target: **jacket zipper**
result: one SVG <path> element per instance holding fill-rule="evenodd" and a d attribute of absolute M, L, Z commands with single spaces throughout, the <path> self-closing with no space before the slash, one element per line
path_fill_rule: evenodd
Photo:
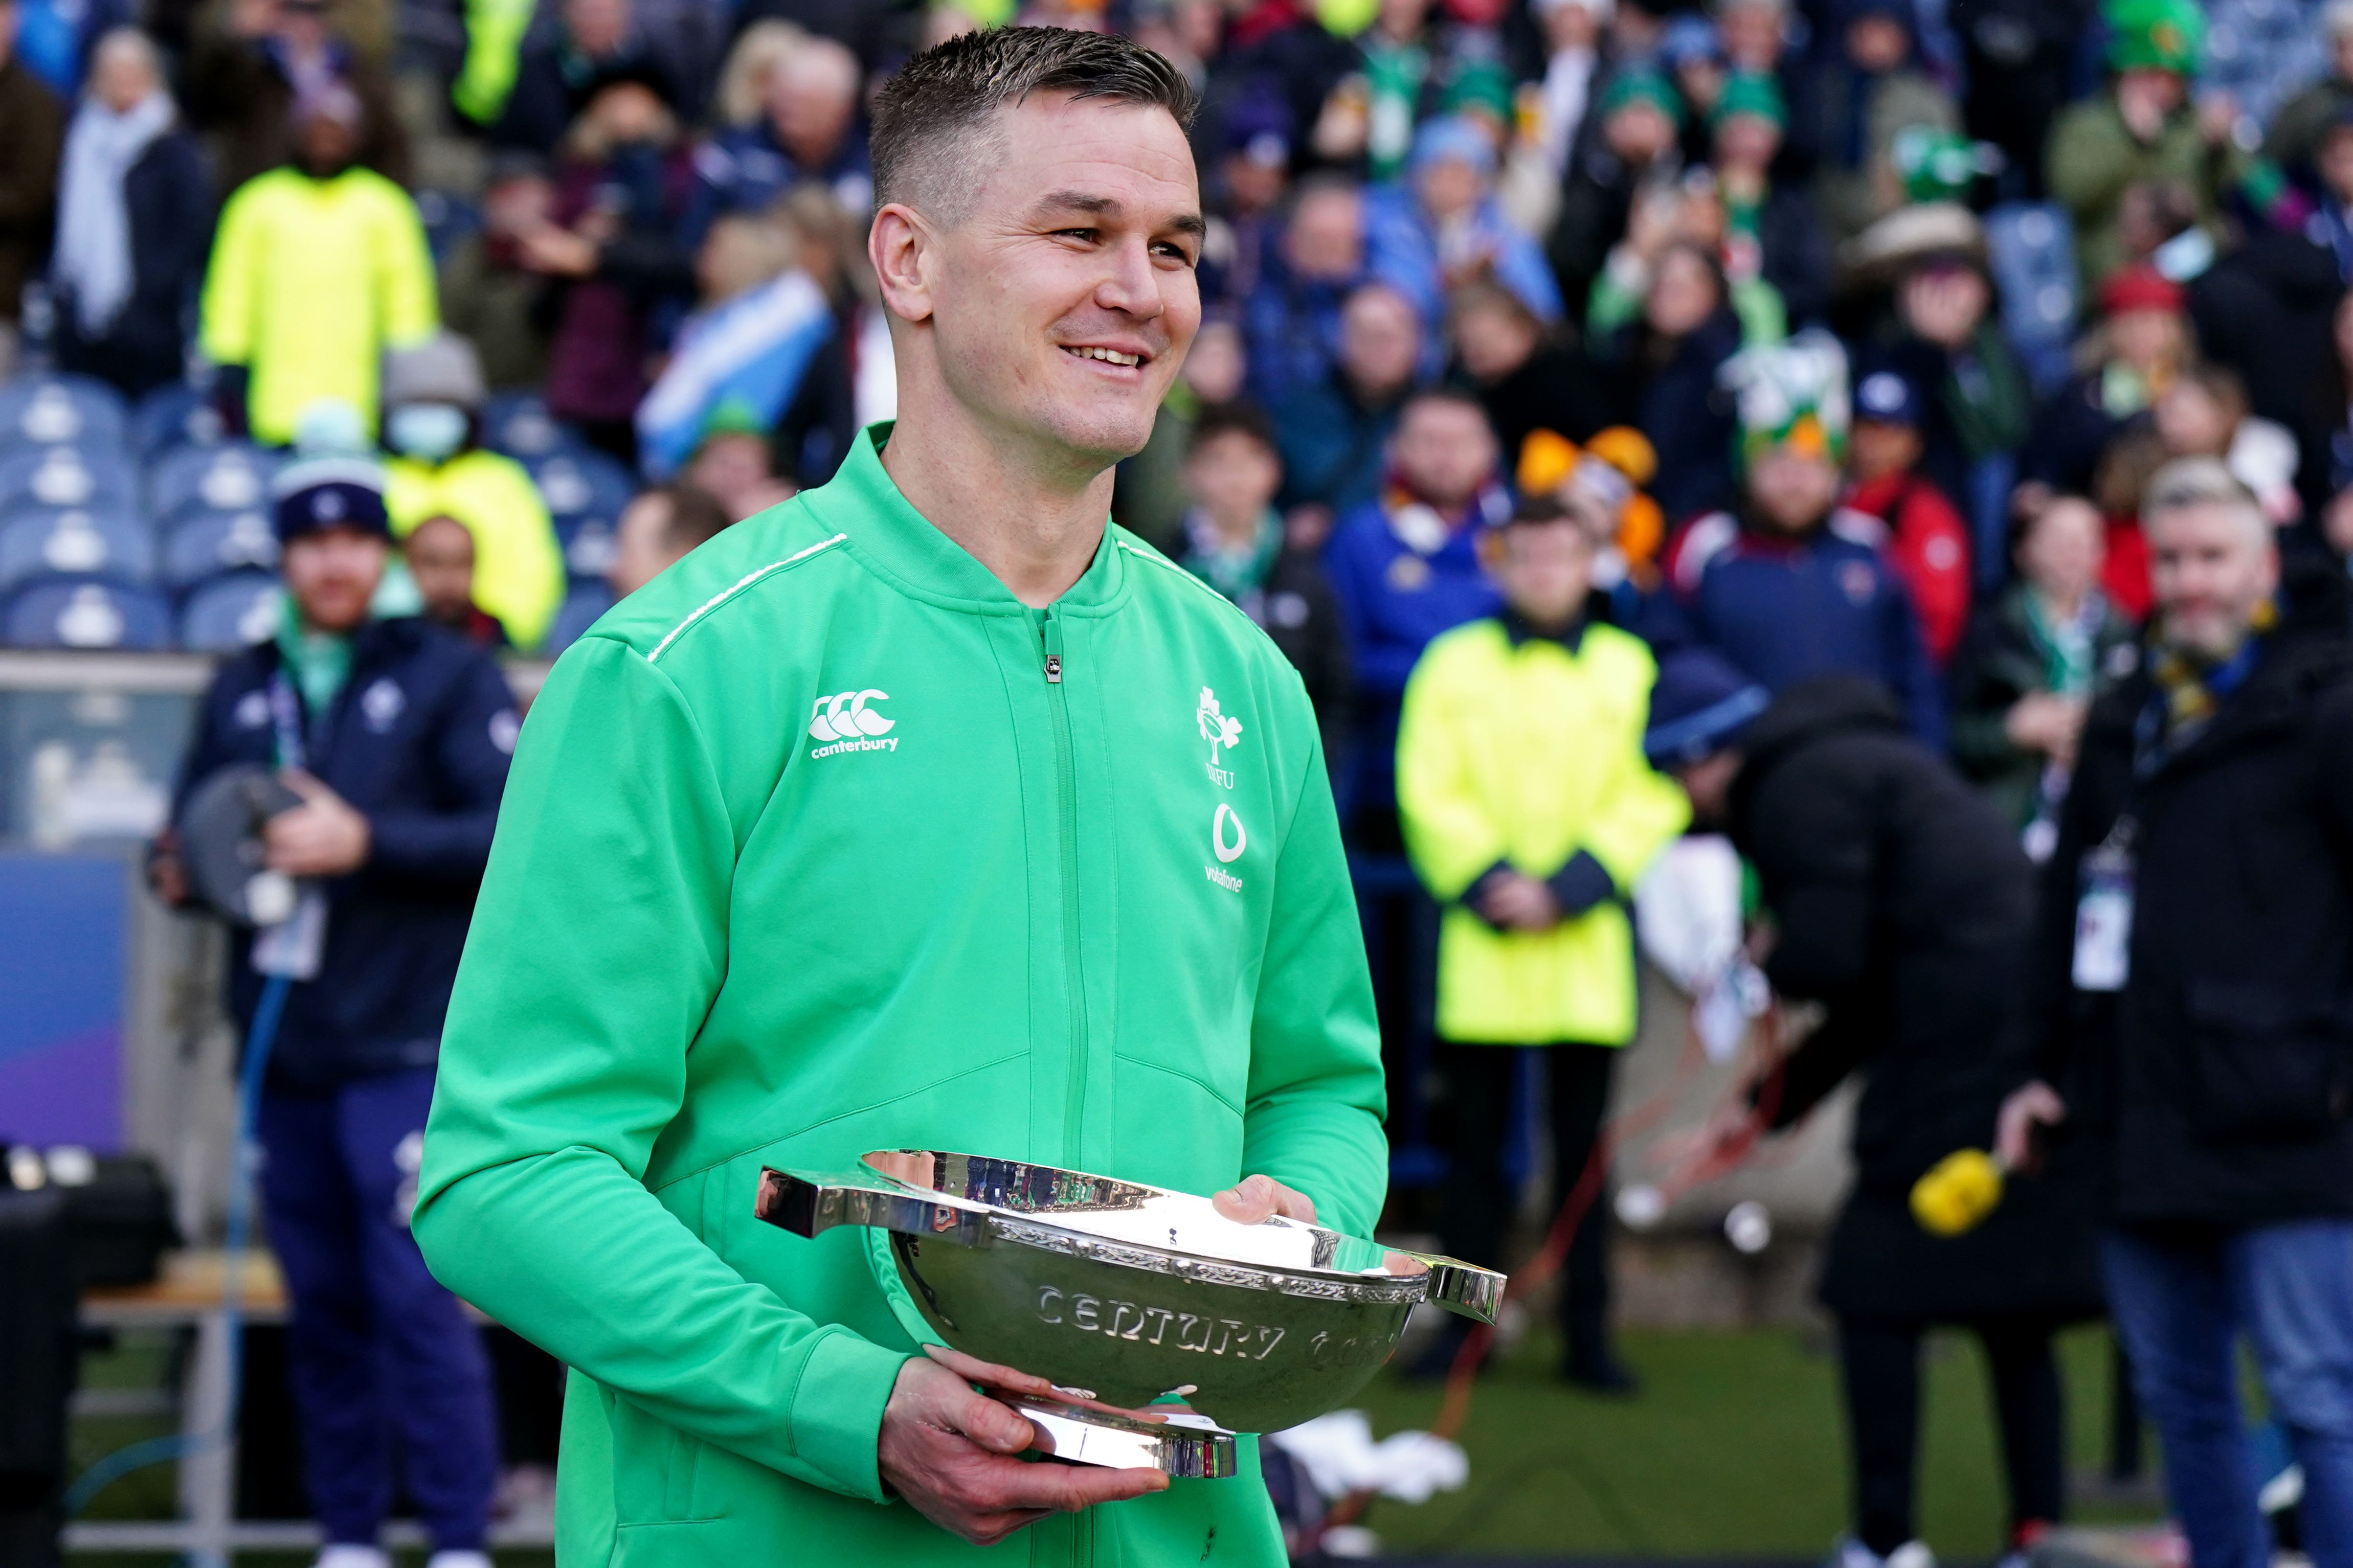
<path fill-rule="evenodd" d="M 1082 1134 L 1085 1099 L 1086 1026 L 1081 939 L 1074 752 L 1064 685 L 1061 623 L 1050 606 L 1039 612 L 1041 647 L 1055 752 L 1061 880 L 1062 928 L 1068 1006 L 1069 1058 L 1066 1083 L 1063 1164 L 1075 1169 L 1082 1160 Z"/>

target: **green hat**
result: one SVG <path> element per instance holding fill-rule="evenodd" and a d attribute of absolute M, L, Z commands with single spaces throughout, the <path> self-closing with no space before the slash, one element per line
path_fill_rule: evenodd
<path fill-rule="evenodd" d="M 1767 74 L 1742 71 L 1728 75 L 1708 119 L 1711 130 L 1734 115 L 1748 115 L 1768 120 L 1778 129 L 1787 126 L 1787 110 L 1780 89 L 1774 78 Z"/>
<path fill-rule="evenodd" d="M 2196 73 L 2203 60 L 2207 26 L 2204 13 L 2193 0 L 2110 0 L 2105 17 L 2110 33 L 2106 61 L 2113 70 L 2151 68 L 2188 75 Z"/>
<path fill-rule="evenodd" d="M 704 440 L 716 436 L 747 434 L 766 437 L 769 433 L 769 424 L 761 419 L 752 404 L 740 395 L 731 394 L 721 398 L 707 412 L 700 427 L 699 437 Z"/>
<path fill-rule="evenodd" d="M 1905 125 L 1891 141 L 1891 159 L 1908 202 L 1920 203 L 1964 200 L 1978 174 L 1986 171 L 1985 149 L 1967 136 L 1926 124 Z"/>
<path fill-rule="evenodd" d="M 1480 60 L 1464 63 L 1453 75 L 1441 95 L 1440 112 L 1449 116 L 1469 110 L 1484 110 L 1508 122 L 1514 115 L 1513 88 L 1509 76 L 1498 61 Z"/>
<path fill-rule="evenodd" d="M 1728 360 L 1718 374 L 1721 384 L 1735 395 L 1738 426 L 1737 458 L 1743 468 L 1767 451 L 1787 445 L 1835 462 L 1842 460 L 1852 415 L 1845 352 L 1833 336 L 1811 328 L 1782 342 L 1750 346 Z"/>
<path fill-rule="evenodd" d="M 1679 131 L 1684 119 L 1683 100 L 1665 76 L 1646 68 L 1635 67 L 1614 75 L 1601 94 L 1599 110 L 1604 118 L 1635 103 L 1646 103 L 1665 116 Z"/>

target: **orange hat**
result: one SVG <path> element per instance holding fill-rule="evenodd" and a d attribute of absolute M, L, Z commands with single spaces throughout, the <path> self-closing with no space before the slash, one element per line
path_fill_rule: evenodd
<path fill-rule="evenodd" d="M 1620 470 L 1638 488 L 1648 485 L 1657 472 L 1657 457 L 1651 443 L 1639 430 L 1620 425 L 1598 432 L 1586 445 L 1586 452 Z"/>
<path fill-rule="evenodd" d="M 1580 453 L 1577 445 L 1552 430 L 1540 428 L 1531 432 L 1524 440 L 1518 458 L 1515 477 L 1516 486 L 1524 495 L 1549 494 L 1573 472 Z"/>

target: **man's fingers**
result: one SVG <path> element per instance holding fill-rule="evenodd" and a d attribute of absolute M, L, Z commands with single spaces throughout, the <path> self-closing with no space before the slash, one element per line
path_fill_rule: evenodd
<path fill-rule="evenodd" d="M 1157 1468 L 1128 1469 L 1053 1463 L 1024 1464 L 1025 1482 L 1013 1500 L 1017 1506 L 1047 1508 L 1060 1511 L 1074 1511 L 1104 1503 L 1131 1500 L 1167 1489 L 1168 1477 Z"/>
<path fill-rule="evenodd" d="M 962 1399 L 946 1414 L 949 1426 L 976 1445 L 998 1455 L 1016 1455 L 1036 1445 L 1038 1431 L 1028 1419 L 1002 1403 L 965 1388 Z"/>
<path fill-rule="evenodd" d="M 1259 1224 L 1277 1215 L 1303 1223 L 1315 1223 L 1315 1209 L 1312 1199 L 1264 1174 L 1253 1174 L 1233 1187 L 1212 1196 L 1213 1206 L 1222 1215 L 1241 1224 Z"/>
<path fill-rule="evenodd" d="M 291 767 L 280 770 L 280 780 L 290 790 L 307 802 L 332 794 L 332 790 L 324 783 L 304 769 Z"/>

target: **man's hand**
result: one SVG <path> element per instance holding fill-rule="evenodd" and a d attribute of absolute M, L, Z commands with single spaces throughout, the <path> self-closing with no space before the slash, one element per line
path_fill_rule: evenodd
<path fill-rule="evenodd" d="M 1213 1207 L 1223 1216 L 1241 1224 L 1259 1224 L 1277 1215 L 1309 1225 L 1316 1221 L 1316 1209 L 1312 1198 L 1263 1174 L 1254 1174 L 1211 1198 Z"/>
<path fill-rule="evenodd" d="M 145 868 L 149 886 L 162 901 L 174 908 L 184 908 L 192 901 L 192 890 L 179 850 L 179 839 L 175 828 L 167 826 L 156 836 L 151 846 Z"/>
<path fill-rule="evenodd" d="M 2048 1084 L 2037 1079 L 2021 1086 L 2004 1101 L 1998 1114 L 1995 1154 L 1999 1162 L 2009 1170 L 2032 1173 L 2041 1163 L 2034 1139 L 2036 1127 L 2059 1125 L 2067 1116 L 2066 1105 Z"/>
<path fill-rule="evenodd" d="M 1038 1433 L 1029 1422 L 1007 1405 L 975 1391 L 962 1375 L 939 1361 L 918 1357 L 903 1363 L 881 1419 L 877 1465 L 884 1483 L 929 1521 L 976 1545 L 990 1545 L 1052 1513 L 1077 1511 L 1097 1504 L 1133 1499 L 1166 1489 L 1169 1478 L 1158 1469 L 1119 1469 L 1021 1460 L 1014 1457 L 1033 1446 Z"/>
<path fill-rule="evenodd" d="M 286 770 L 280 777 L 302 800 L 302 804 L 270 818 L 263 828 L 267 866 L 290 877 L 332 877 L 355 870 L 365 862 L 371 843 L 368 820 L 317 778 L 301 770 Z"/>
<path fill-rule="evenodd" d="M 1543 882 L 1513 870 L 1493 875 L 1478 895 L 1479 911 L 1492 923 L 1508 929 L 1535 931 L 1546 930 L 1559 922 L 1562 914 L 1553 893 Z"/>
<path fill-rule="evenodd" d="M 2006 736 L 2021 750 L 2042 752 L 2063 766 L 2072 766 L 2087 708 L 2083 700 L 2050 693 L 2032 693 L 2020 699 L 2008 711 L 2004 726 Z"/>

